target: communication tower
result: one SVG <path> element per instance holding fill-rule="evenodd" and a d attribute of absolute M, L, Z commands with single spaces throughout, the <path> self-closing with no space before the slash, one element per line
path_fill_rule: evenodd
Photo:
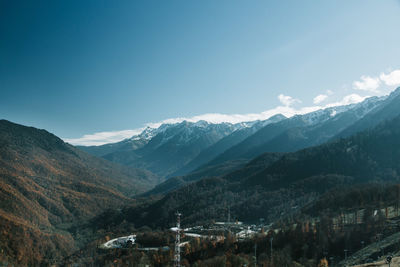
<path fill-rule="evenodd" d="M 177 216 L 176 233 L 175 245 L 174 262 L 174 266 L 176 267 L 180 267 L 180 240 L 181 234 L 180 219 L 182 214 L 177 211 L 175 215 Z"/>

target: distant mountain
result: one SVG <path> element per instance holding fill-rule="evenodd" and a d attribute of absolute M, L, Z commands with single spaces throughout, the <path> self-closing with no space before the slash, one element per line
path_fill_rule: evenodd
<path fill-rule="evenodd" d="M 185 122 L 177 124 L 163 125 L 157 129 L 147 129 L 142 134 L 118 143 L 95 147 L 82 148 L 89 152 L 103 157 L 109 160 L 130 166 L 147 169 L 161 176 L 176 178 L 161 185 L 151 191 L 159 193 L 175 189 L 184 184 L 206 177 L 214 177 L 220 175 L 222 169 L 232 171 L 254 158 L 266 152 L 277 153 L 291 152 L 301 149 L 321 144 L 327 141 L 343 137 L 375 125 L 400 113 L 395 109 L 400 102 L 397 97 L 399 88 L 388 97 L 371 97 L 360 103 L 356 104 L 328 108 L 302 115 L 298 115 L 287 119 L 281 115 L 276 115 L 265 121 L 248 122 L 234 125 L 230 124 L 210 124 L 206 122 L 191 123 Z"/>
<path fill-rule="evenodd" d="M 158 182 L 158 178 L 147 171 L 132 169 L 89 155 L 64 142 L 60 139 L 47 131 L 20 125 L 4 120 L 0 120 L 0 250 L 3 256 L 8 258 L 17 265 L 28 265 L 51 264 L 43 262 L 47 256 L 54 260 L 71 252 L 77 246 L 68 230 L 74 224 L 90 218 L 109 208 L 118 208 L 123 204 L 129 203 L 131 196 L 148 190 Z"/>
<path fill-rule="evenodd" d="M 337 138 L 342 137 L 346 137 L 358 132 L 368 129 L 370 129 L 387 120 L 390 120 L 400 115 L 400 87 L 394 91 L 383 101 L 374 109 L 352 125 L 340 132 L 337 136 Z M 365 104 L 371 104 L 370 102 Z"/>
<path fill-rule="evenodd" d="M 337 174 L 354 177 L 356 182 L 379 181 L 396 181 L 400 178 L 398 174 L 400 170 L 400 116 L 393 120 L 385 122 L 373 129 L 365 131 L 345 139 L 341 139 L 336 141 L 319 146 L 284 155 L 282 158 L 256 174 L 245 178 L 242 182 L 248 184 L 267 186 L 271 189 L 283 187 L 295 181 L 316 175 Z"/>
<path fill-rule="evenodd" d="M 384 104 L 385 97 L 372 97 L 361 103 L 344 106 L 333 107 L 320 110 L 303 115 L 297 115 L 288 119 L 273 123 L 267 125 L 255 133 L 236 145 L 228 149 L 206 164 L 204 166 L 219 164 L 225 161 L 236 160 L 248 160 L 267 152 L 292 152 L 304 148 L 321 144 L 331 139 L 348 127 L 352 125 L 374 109 Z"/>
<path fill-rule="evenodd" d="M 172 191 L 159 200 L 144 208 L 126 208 L 122 212 L 125 219 L 132 222 L 136 225 L 162 226 L 167 227 L 173 220 L 173 211 L 180 210 L 184 215 L 184 223 L 188 224 L 211 220 L 224 220 L 227 216 L 227 211 L 229 206 L 232 216 L 241 220 L 250 221 L 265 217 L 269 222 L 289 215 L 304 206 L 317 200 L 320 195 L 334 188 L 346 188 L 353 185 L 374 182 L 383 183 L 400 181 L 400 115 L 394 119 L 382 123 L 376 127 L 359 133 L 353 136 L 295 152 L 285 154 L 281 156 L 267 153 L 250 162 L 243 168 L 226 175 L 214 178 L 200 180 Z M 147 215 L 138 219 L 140 213 Z"/>
<path fill-rule="evenodd" d="M 142 196 L 160 195 L 165 194 L 191 183 L 204 179 L 214 178 L 224 176 L 229 179 L 233 180 L 235 176 L 236 177 L 247 176 L 251 173 L 258 172 L 260 168 L 264 167 L 276 161 L 284 155 L 283 153 L 267 153 L 249 162 L 246 160 L 228 161 L 217 165 L 209 166 L 193 172 L 184 176 L 179 176 L 173 177 L 159 184 L 149 191 L 143 194 Z"/>
<path fill-rule="evenodd" d="M 308 147 L 320 144 L 332 139 L 369 113 L 387 103 L 385 97 L 372 97 L 358 104 L 328 108 L 303 115 L 298 115 L 288 119 L 281 115 L 274 116 L 264 121 L 249 122 L 234 125 L 225 123 L 221 124 L 210 124 L 206 122 L 170 124 L 164 125 L 157 129 L 147 129 L 142 134 L 115 144 L 110 144 L 97 147 L 81 147 L 90 153 L 101 156 L 109 160 L 130 166 L 147 169 L 161 176 L 176 178 L 160 185 L 151 192 L 162 193 L 164 189 L 171 190 L 190 182 L 206 177 L 214 177 L 221 174 L 222 169 L 233 171 L 241 166 L 238 162 L 242 164 L 266 152 L 291 152 Z"/>
<path fill-rule="evenodd" d="M 146 197 L 154 195 L 163 195 L 169 192 L 177 189 L 186 185 L 197 181 L 203 179 L 218 177 L 232 172 L 245 166 L 247 162 L 246 160 L 238 160 L 236 161 L 227 161 L 223 163 L 217 165 L 209 166 L 182 176 L 174 176 L 159 184 L 149 191 L 148 191 L 141 195 L 142 197 Z"/>
<path fill-rule="evenodd" d="M 164 177 L 169 176 L 184 166 L 201 153 L 202 151 L 238 129 L 244 127 L 243 125 L 226 123 L 216 124 L 212 124 L 205 121 L 201 121 L 194 123 L 185 121 L 177 124 L 165 124 L 156 129 L 146 129 L 149 131 L 144 138 L 142 134 L 115 144 L 109 144 L 97 147 L 80 148 L 95 155 L 99 155 L 108 160 L 126 165 L 132 167 L 140 168 L 149 170 L 158 175 Z"/>
<path fill-rule="evenodd" d="M 132 137 L 116 143 L 112 143 L 96 146 L 75 146 L 78 148 L 86 152 L 95 156 L 102 157 L 108 154 L 113 153 L 119 151 L 127 151 L 136 150 L 146 145 L 157 133 L 162 131 L 164 127 L 156 128 L 152 128 L 148 127 L 139 134 Z"/>
<path fill-rule="evenodd" d="M 213 165 L 205 165 L 200 168 L 198 167 L 200 166 L 220 153 L 238 143 L 242 140 L 258 131 L 261 128 L 269 124 L 277 122 L 287 118 L 280 114 L 274 116 L 267 120 L 254 122 L 246 127 L 237 130 L 222 139 L 203 151 L 193 160 L 178 171 L 173 174 L 171 178 L 163 182 L 148 192 L 143 195 L 146 196 L 164 194 L 190 183 L 206 178 L 217 177 L 234 171 L 246 165 L 249 160 L 237 160 L 227 161 Z M 273 155 L 282 155 L 277 153 L 276 153 Z"/>
<path fill-rule="evenodd" d="M 273 116 L 266 120 L 262 121 L 247 122 L 240 124 L 244 126 L 223 138 L 214 144 L 203 150 L 200 154 L 179 170 L 170 176 L 179 176 L 187 174 L 195 170 L 206 163 L 210 161 L 217 156 L 233 146 L 239 143 L 248 137 L 252 135 L 262 128 L 269 124 L 278 122 L 287 118 L 280 114 Z"/>

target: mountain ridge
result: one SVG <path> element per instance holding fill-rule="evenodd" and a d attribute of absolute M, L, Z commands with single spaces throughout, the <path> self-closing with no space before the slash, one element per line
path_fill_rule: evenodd
<path fill-rule="evenodd" d="M 96 216 L 108 208 L 118 208 L 131 201 L 131 196 L 148 190 L 158 182 L 158 178 L 147 171 L 130 169 L 87 154 L 64 142 L 59 138 L 46 131 L 20 125 L 4 120 L 0 120 L 0 200 L 1 204 L 0 209 L 0 245 L 3 254 L 15 260 L 17 265 L 37 265 L 42 262 L 44 256 L 53 254 L 52 258 L 57 258 L 65 256 L 73 251 L 79 245 L 68 230 L 70 226 Z M 19 244 L 31 244 L 23 247 Z M 33 243 L 40 244 L 34 247 Z"/>
<path fill-rule="evenodd" d="M 230 123 L 212 124 L 204 121 L 200 121 L 195 123 L 184 121 L 183 122 L 174 124 L 162 124 L 159 128 L 148 130 L 152 132 L 151 137 L 146 140 L 145 144 L 139 147 L 133 148 L 129 143 L 137 142 L 136 136 L 113 145 L 117 149 L 110 153 L 101 156 L 105 159 L 133 167 L 138 167 L 143 169 L 147 169 L 163 177 L 167 177 L 181 168 L 198 155 L 203 150 L 244 125 Z M 80 148 L 90 153 L 96 154 L 92 150 L 100 150 L 108 145 L 95 148 Z M 119 146 L 124 148 L 119 150 Z M 138 140 L 143 140 L 143 138 L 139 138 Z"/>
<path fill-rule="evenodd" d="M 261 217 L 272 221 L 289 214 L 314 201 L 322 194 L 335 188 L 346 188 L 350 186 L 372 182 L 386 183 L 400 181 L 400 119 L 400 115 L 394 119 L 383 122 L 374 128 L 356 134 L 347 138 L 340 139 L 294 152 L 284 154 L 271 159 L 271 153 L 267 153 L 258 157 L 242 168 L 229 174 L 217 177 L 200 180 L 169 192 L 163 197 L 143 210 L 128 208 L 124 212 L 128 221 L 132 220 L 138 225 L 144 224 L 154 227 L 167 226 L 169 222 L 173 222 L 173 210 L 178 210 L 185 214 L 184 223 L 202 222 L 205 218 L 219 220 L 223 219 L 226 213 L 226 207 L 220 203 L 230 203 L 231 214 L 241 220 L 252 221 Z M 136 219 L 140 213 L 146 214 L 146 218 Z"/>
<path fill-rule="evenodd" d="M 355 114 L 345 117 L 346 114 L 351 114 L 354 109 L 363 110 L 362 103 L 328 108 L 309 113 L 302 115 L 296 115 L 287 119 L 264 127 L 238 144 L 225 151 L 205 165 L 209 164 L 212 165 L 220 163 L 226 160 L 243 159 L 251 159 L 265 152 L 289 152 L 306 147 L 320 144 L 334 137 L 338 133 L 337 126 L 346 128 L 366 114 Z M 364 101 L 374 104 L 380 103 L 383 99 L 374 97 Z M 338 118 L 342 118 L 342 122 L 337 122 Z M 323 134 L 320 132 L 326 132 Z"/>

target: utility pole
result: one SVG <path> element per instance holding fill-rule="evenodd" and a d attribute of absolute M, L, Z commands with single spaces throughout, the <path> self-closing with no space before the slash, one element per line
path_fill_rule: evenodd
<path fill-rule="evenodd" d="M 346 249 L 344 250 L 345 254 L 345 260 L 347 260 L 347 254 L 348 250 Z"/>
<path fill-rule="evenodd" d="M 387 262 L 389 267 L 390 267 L 392 260 L 392 256 L 389 255 L 386 259 L 386 264 Z"/>
<path fill-rule="evenodd" d="M 176 229 L 177 227 L 176 234 L 175 245 L 174 262 L 174 266 L 176 267 L 180 267 L 180 241 L 181 231 L 180 222 L 180 218 L 182 214 L 177 211 L 175 215 L 177 216 L 177 220 Z"/>
<path fill-rule="evenodd" d="M 378 234 L 377 235 L 380 249 L 380 251 L 382 254 L 383 257 L 384 253 L 385 252 L 382 253 L 382 247 L 381 240 L 382 234 L 380 233 Z"/>
<path fill-rule="evenodd" d="M 270 255 L 272 261 L 273 250 L 272 245 L 273 237 L 271 237 L 270 240 Z"/>
<path fill-rule="evenodd" d="M 255 249 L 254 254 L 254 267 L 258 266 L 257 265 L 257 258 L 256 254 L 257 248 L 257 244 L 255 244 L 254 249 Z"/>

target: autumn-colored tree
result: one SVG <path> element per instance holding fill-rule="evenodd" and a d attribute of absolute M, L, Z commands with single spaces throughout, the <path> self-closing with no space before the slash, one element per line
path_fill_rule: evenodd
<path fill-rule="evenodd" d="M 326 258 L 322 258 L 324 259 L 321 259 L 318 265 L 318 267 L 328 267 L 328 262 Z"/>

